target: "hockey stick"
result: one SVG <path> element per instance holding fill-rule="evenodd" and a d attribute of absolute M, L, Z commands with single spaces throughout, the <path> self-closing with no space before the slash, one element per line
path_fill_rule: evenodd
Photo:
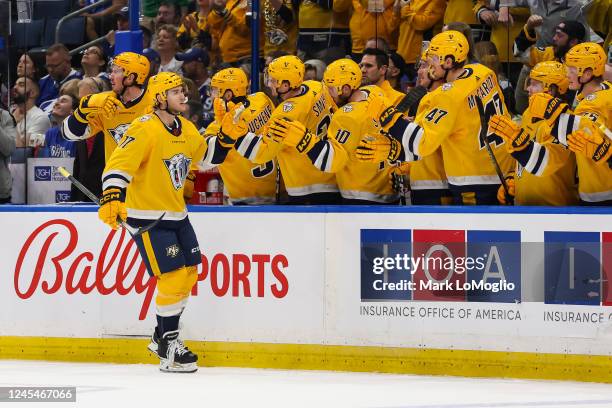
<path fill-rule="evenodd" d="M 406 114 L 408 114 L 413 105 L 418 104 L 423 97 L 427 94 L 427 88 L 420 86 L 416 86 L 411 90 L 401 99 L 396 107 L 396 110 Z"/>
<path fill-rule="evenodd" d="M 84 194 L 95 203 L 99 206 L 100 204 L 99 199 L 88 189 L 64 168 L 60 166 L 58 169 L 62 175 L 66 178 L 80 190 Z M 145 226 L 137 228 L 132 227 L 125 221 L 117 217 L 118 222 L 133 237 L 136 237 L 149 230 L 156 226 L 162 219 L 165 215 L 165 211 L 160 217 L 149 224 Z"/>
<path fill-rule="evenodd" d="M 476 94 L 475 99 L 479 114 L 481 123 L 481 127 L 479 136 L 481 143 L 483 143 L 486 148 L 487 152 L 492 163 L 504 189 L 507 198 L 510 205 L 513 205 L 513 198 L 509 193 L 509 189 L 506 181 L 502 171 L 492 150 L 487 139 L 487 135 L 488 123 L 485 113 L 484 107 L 481 98 Z"/>

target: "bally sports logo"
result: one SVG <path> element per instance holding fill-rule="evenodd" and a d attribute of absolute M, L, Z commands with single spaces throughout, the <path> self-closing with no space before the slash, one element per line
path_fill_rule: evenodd
<path fill-rule="evenodd" d="M 60 292 L 85 295 L 117 295 L 121 296 L 142 295 L 142 304 L 139 314 L 140 321 L 145 319 L 155 291 L 156 279 L 150 277 L 134 242 L 123 229 L 118 231 L 111 230 L 101 246 L 96 248 L 82 248 L 77 227 L 67 219 L 55 219 L 44 223 L 34 230 L 25 241 L 19 253 L 14 270 L 14 291 L 18 297 L 25 300 L 40 292 L 50 295 Z M 198 267 L 198 279 L 191 292 L 191 296 L 197 296 L 199 290 L 206 290 L 214 297 L 269 298 L 282 299 L 288 295 L 289 281 L 285 271 L 290 262 L 284 254 L 202 253 L 202 262 Z"/>

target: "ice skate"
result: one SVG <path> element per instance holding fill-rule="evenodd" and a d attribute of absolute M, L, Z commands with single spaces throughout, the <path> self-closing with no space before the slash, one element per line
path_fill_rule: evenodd
<path fill-rule="evenodd" d="M 187 348 L 178 338 L 179 332 L 177 331 L 172 331 L 164 334 L 158 344 L 158 355 L 160 358 L 160 370 L 164 372 L 178 372 L 189 373 L 197 371 L 197 363 L 198 357 Z"/>

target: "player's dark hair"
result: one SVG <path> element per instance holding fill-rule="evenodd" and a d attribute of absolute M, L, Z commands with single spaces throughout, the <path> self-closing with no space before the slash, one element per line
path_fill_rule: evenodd
<path fill-rule="evenodd" d="M 366 55 L 370 55 L 375 56 L 377 66 L 379 68 L 383 66 L 388 66 L 389 64 L 389 57 L 387 53 L 386 53 L 382 50 L 374 48 L 366 48 L 363 53 L 364 57 Z"/>

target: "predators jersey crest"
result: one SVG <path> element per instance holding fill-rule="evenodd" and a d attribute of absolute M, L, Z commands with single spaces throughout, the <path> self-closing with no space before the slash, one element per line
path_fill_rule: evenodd
<path fill-rule="evenodd" d="M 169 159 L 165 159 L 163 160 L 170 177 L 173 186 L 175 190 L 179 190 L 183 185 L 186 178 L 187 177 L 192 160 L 184 155 L 182 152 L 173 156 Z"/>
<path fill-rule="evenodd" d="M 129 126 L 129 123 L 125 124 L 120 124 L 116 127 L 114 128 L 108 129 L 108 131 L 115 142 L 118 144 L 119 142 L 122 138 Z"/>

